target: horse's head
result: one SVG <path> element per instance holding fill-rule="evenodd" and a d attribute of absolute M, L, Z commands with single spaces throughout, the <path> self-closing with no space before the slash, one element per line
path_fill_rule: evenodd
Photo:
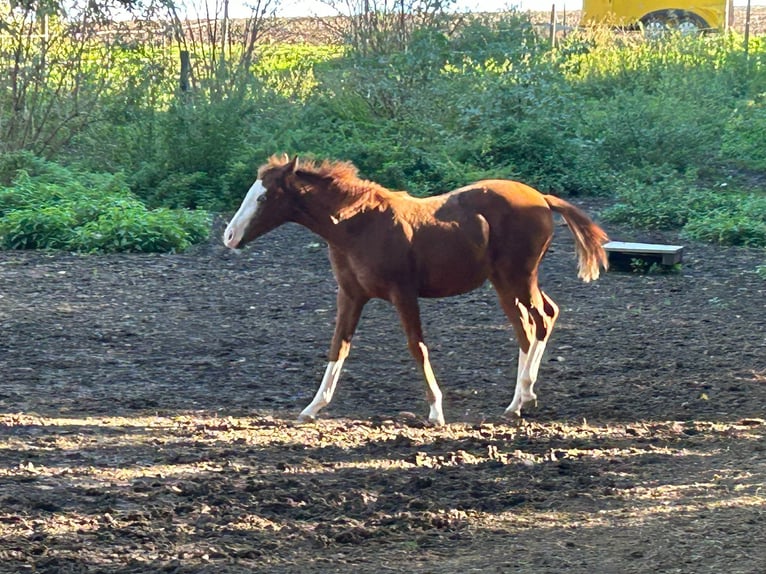
<path fill-rule="evenodd" d="M 275 156 L 259 169 L 258 178 L 250 188 L 238 210 L 229 223 L 223 235 L 223 241 L 226 246 L 233 249 L 242 248 L 248 243 L 291 219 L 294 211 L 294 175 L 297 164 L 297 156 L 290 160 L 285 156 L 279 159 Z"/>

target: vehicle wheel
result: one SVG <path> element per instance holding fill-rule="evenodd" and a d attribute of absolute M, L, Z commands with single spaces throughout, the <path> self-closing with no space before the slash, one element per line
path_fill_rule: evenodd
<path fill-rule="evenodd" d="M 659 38 L 666 34 L 669 30 L 669 14 L 666 12 L 655 12 L 645 16 L 640 20 L 645 36 L 649 38 Z"/>
<path fill-rule="evenodd" d="M 695 14 L 684 11 L 670 10 L 672 11 L 659 11 L 651 13 L 643 17 L 640 21 L 642 25 L 645 35 L 650 38 L 657 38 L 669 32 L 677 32 L 683 35 L 692 34 L 697 34 L 709 28 L 708 24 L 701 18 Z"/>
<path fill-rule="evenodd" d="M 708 24 L 702 18 L 690 13 L 683 13 L 678 18 L 676 28 L 682 35 L 694 34 L 698 34 L 709 28 Z"/>

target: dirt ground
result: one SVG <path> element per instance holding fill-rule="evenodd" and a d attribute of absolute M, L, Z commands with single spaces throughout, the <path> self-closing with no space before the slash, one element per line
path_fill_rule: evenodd
<path fill-rule="evenodd" d="M 228 252 L 216 241 L 185 254 L 92 256 L 36 252 L 0 252 L 0 572 L 81 573 L 409 572 L 664 573 L 763 573 L 766 569 L 766 282 L 753 271 L 764 262 L 764 251 L 698 245 L 670 236 L 607 227 L 614 239 L 686 244 L 683 270 L 670 274 L 608 273 L 592 285 L 577 281 L 571 236 L 558 226 L 554 248 L 543 263 L 543 286 L 563 311 L 542 366 L 538 391 L 540 406 L 516 426 L 499 418 L 512 397 L 517 352 L 489 286 L 463 297 L 423 302 L 423 317 L 434 366 L 445 393 L 446 428 L 427 428 L 424 393 L 393 311 L 381 301 L 368 305 L 335 399 L 316 424 L 293 423 L 318 386 L 332 329 L 335 287 L 324 246 L 302 228 L 287 225 L 241 253 Z"/>

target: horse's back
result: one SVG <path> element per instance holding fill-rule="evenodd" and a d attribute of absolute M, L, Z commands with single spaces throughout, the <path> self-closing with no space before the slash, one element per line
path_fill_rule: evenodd
<path fill-rule="evenodd" d="M 485 218 L 488 224 L 490 249 L 493 258 L 496 262 L 501 259 L 509 261 L 521 268 L 536 266 L 552 238 L 554 228 L 552 212 L 543 195 L 532 187 L 516 181 L 496 179 L 479 181 L 455 191 L 452 200 L 460 204 L 463 209 L 473 211 Z"/>
<path fill-rule="evenodd" d="M 452 204 L 461 210 L 479 213 L 493 226 L 502 227 L 504 233 L 515 228 L 523 229 L 526 234 L 539 227 L 543 232 L 553 229 L 551 210 L 543 194 L 531 187 L 522 183 L 510 180 L 492 179 L 480 181 L 451 192 L 447 205 Z"/>
<path fill-rule="evenodd" d="M 542 207 L 549 209 L 542 193 L 532 187 L 518 181 L 499 179 L 488 179 L 476 182 L 458 189 L 453 192 L 461 201 L 474 202 L 479 205 L 488 204 L 499 208 L 504 202 L 510 208 L 520 209 L 534 207 Z"/>

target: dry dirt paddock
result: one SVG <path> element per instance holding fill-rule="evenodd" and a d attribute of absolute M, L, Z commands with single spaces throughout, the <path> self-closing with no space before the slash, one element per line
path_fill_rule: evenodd
<path fill-rule="evenodd" d="M 423 302 L 423 316 L 433 364 L 445 393 L 446 428 L 427 428 L 423 390 L 392 309 L 379 301 L 367 307 L 334 402 L 316 424 L 292 422 L 317 389 L 332 328 L 335 289 L 324 246 L 301 228 L 287 226 L 238 254 L 212 242 L 186 254 L 94 256 L 33 252 L 0 252 L 0 572 L 93 573 L 399 572 L 452 574 L 473 572 L 757 574 L 766 571 L 766 282 L 753 272 L 764 260 L 764 251 L 694 245 L 676 238 L 609 229 L 615 239 L 686 243 L 685 263 L 680 273 L 660 275 L 609 273 L 592 285 L 578 282 L 570 233 L 558 227 L 554 247 L 543 264 L 543 286 L 563 311 L 542 366 L 538 391 L 541 405 L 518 426 L 499 419 L 511 398 L 517 352 L 489 286 L 464 297 Z"/>

